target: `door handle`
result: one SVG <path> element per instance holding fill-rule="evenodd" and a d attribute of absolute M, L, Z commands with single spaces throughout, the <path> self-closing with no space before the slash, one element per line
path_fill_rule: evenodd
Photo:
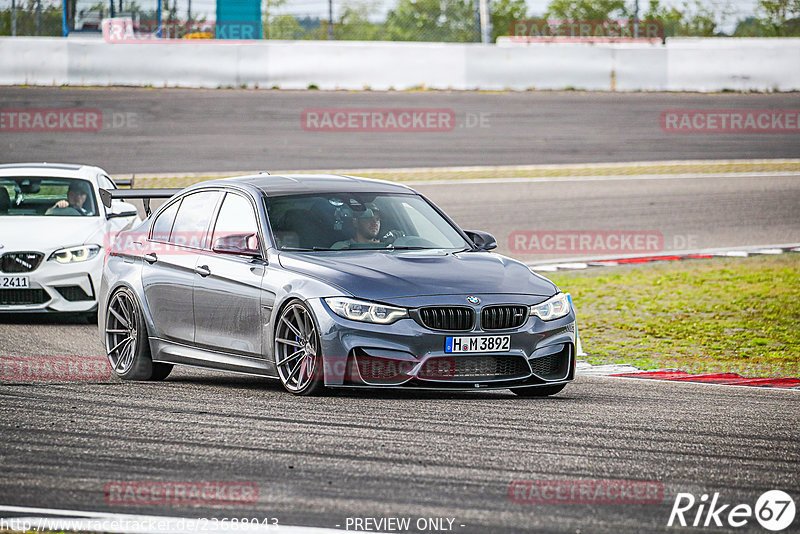
<path fill-rule="evenodd" d="M 203 266 L 198 266 L 194 268 L 195 273 L 203 277 L 207 277 L 212 273 L 207 265 L 201 265 Z"/>
<path fill-rule="evenodd" d="M 154 253 L 143 254 L 143 259 L 150 264 L 152 264 L 156 262 L 158 258 L 156 254 Z"/>

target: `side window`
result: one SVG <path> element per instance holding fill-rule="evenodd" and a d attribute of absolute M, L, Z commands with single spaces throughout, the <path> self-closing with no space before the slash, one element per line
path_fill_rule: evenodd
<path fill-rule="evenodd" d="M 165 242 L 169 240 L 169 236 L 180 204 L 179 200 L 167 208 L 158 216 L 153 225 L 152 238 L 153 240 Z"/>
<path fill-rule="evenodd" d="M 258 223 L 252 207 L 244 196 L 228 193 L 222 203 L 214 230 L 214 234 L 211 243 L 214 250 L 224 249 L 231 251 L 238 250 L 242 252 L 250 250 L 258 250 Z"/>
<path fill-rule="evenodd" d="M 213 234 L 212 245 L 225 238 L 238 238 L 249 245 L 245 248 L 257 248 L 258 226 L 256 216 L 250 203 L 247 199 L 240 195 L 228 193 L 223 201 L 215 226 Z"/>
<path fill-rule="evenodd" d="M 200 248 L 204 246 L 203 240 L 211 218 L 221 193 L 217 191 L 207 191 L 187 195 L 183 198 L 170 234 L 169 242 L 177 244 Z"/>
<path fill-rule="evenodd" d="M 108 190 L 118 189 L 117 188 L 113 181 L 107 176 L 102 174 L 98 176 L 98 183 L 100 188 Z"/>

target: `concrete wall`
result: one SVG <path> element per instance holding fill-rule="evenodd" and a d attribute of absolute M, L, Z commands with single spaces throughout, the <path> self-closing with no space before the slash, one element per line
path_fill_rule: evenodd
<path fill-rule="evenodd" d="M 304 89 L 313 84 L 322 89 L 405 89 L 422 86 L 437 89 L 481 89 L 490 90 L 565 89 L 643 91 L 800 90 L 800 39 L 669 39 L 666 44 L 523 44 L 501 39 L 497 45 L 434 43 L 291 41 L 226 42 L 189 40 L 177 42 L 108 43 L 100 39 L 74 38 L 16 38 L 0 38 L 0 85 L 109 85 L 205 87 L 250 86 Z"/>

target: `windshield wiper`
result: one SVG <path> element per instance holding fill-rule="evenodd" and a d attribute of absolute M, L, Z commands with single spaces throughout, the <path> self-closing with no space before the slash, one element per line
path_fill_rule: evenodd
<path fill-rule="evenodd" d="M 291 247 L 285 246 L 280 248 L 281 251 L 290 251 L 295 252 L 299 251 L 303 252 L 318 251 L 328 251 L 337 250 L 339 249 L 334 249 L 323 247 L 314 246 L 313 248 Z"/>

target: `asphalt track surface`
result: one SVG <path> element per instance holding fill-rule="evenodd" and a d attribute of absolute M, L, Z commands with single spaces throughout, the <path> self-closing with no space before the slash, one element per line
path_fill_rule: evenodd
<path fill-rule="evenodd" d="M 796 408 L 798 392 L 581 376 L 554 399 L 522 399 L 508 392 L 427 393 L 339 391 L 323 398 L 293 398 L 276 383 L 261 379 L 180 368 L 164 383 L 124 383 L 113 379 L 68 383 L 6 382 L 0 389 L 0 418 L 4 476 L 0 478 L 0 503 L 12 505 L 187 517 L 278 518 L 281 524 L 330 527 L 345 526 L 348 517 L 454 518 L 453 532 L 650 532 L 687 530 L 665 527 L 677 492 L 720 495 L 720 503 L 754 503 L 762 492 L 778 487 L 796 498 L 800 493 L 800 427 Z M 663 501 L 652 504 L 532 504 L 511 502 L 508 491 L 513 480 L 648 480 L 663 484 Z M 109 482 L 145 481 L 182 482 L 207 480 L 249 482 L 259 486 L 258 503 L 242 505 L 167 506 L 156 504 L 121 505 L 107 502 L 103 490 Z M 67 354 L 101 356 L 94 326 L 66 324 L 52 318 L 47 326 L 53 335 L 36 346 L 40 359 Z M 0 325 L 5 350 L 21 356 L 32 354 L 15 333 L 15 322 Z M 745 532 L 763 531 L 752 519 Z"/>
<path fill-rule="evenodd" d="M 800 425 L 797 392 L 581 376 L 554 399 L 521 399 L 508 392 L 428 393 L 338 391 L 330 396 L 310 399 L 290 397 L 276 383 L 262 379 L 178 367 L 164 384 L 123 383 L 114 379 L 56 383 L 0 380 L 0 446 L 4 476 L 0 478 L 0 504 L 185 517 L 277 517 L 282 524 L 344 527 L 349 517 L 453 518 L 456 532 L 664 532 L 676 493 L 720 494 L 720 503 L 755 503 L 761 492 L 778 487 L 797 498 L 800 493 Z M 492 220 L 510 229 L 517 216 L 551 210 L 559 198 L 583 216 L 577 227 L 588 228 L 586 220 L 632 228 L 646 220 L 665 220 L 678 209 L 683 215 L 672 231 L 756 241 L 798 236 L 798 178 L 775 177 L 758 179 L 631 180 L 607 182 L 534 183 L 527 204 L 517 200 L 520 184 L 426 186 L 422 189 L 466 227 L 490 227 Z M 96 328 L 67 317 L 0 316 L 0 357 L 27 357 L 38 363 L 60 356 L 87 358 L 103 356 Z M 663 484 L 663 501 L 652 504 L 521 504 L 510 501 L 508 491 L 513 480 L 652 480 Z M 259 486 L 259 502 L 241 506 L 208 505 L 180 506 L 111 504 L 103 497 L 106 483 L 121 481 L 197 482 L 206 480 L 251 482 Z M 753 521 L 738 532 L 763 532 Z M 527 219 L 534 229 L 541 219 Z"/>
<path fill-rule="evenodd" d="M 455 532 L 626 532 L 689 531 L 665 527 L 677 492 L 719 494 L 722 503 L 753 505 L 765 490 L 781 489 L 800 500 L 800 424 L 796 392 L 581 376 L 558 396 L 548 399 L 521 399 L 507 392 L 429 393 L 339 391 L 323 398 L 299 399 L 284 393 L 277 383 L 257 378 L 180 368 L 163 384 L 124 383 L 113 379 L 52 383 L 0 380 L 0 457 L 0 504 L 190 517 L 276 517 L 284 524 L 336 527 L 355 517 L 453 517 Z M 800 150 L 795 135 L 670 136 L 659 131 L 658 116 L 663 108 L 700 107 L 798 108 L 798 95 L 615 95 L 580 93 L 530 93 L 503 95 L 444 93 L 388 94 L 3 88 L 1 107 L 97 106 L 106 113 L 136 112 L 139 126 L 93 134 L 0 133 L 0 157 L 4 161 L 45 160 L 89 161 L 115 172 L 237 170 L 259 168 L 297 168 L 582 162 L 693 158 L 798 157 Z M 418 187 L 465 227 L 491 231 L 508 252 L 508 235 L 517 230 L 654 230 L 663 233 L 665 246 L 693 236 L 698 247 L 793 242 L 800 233 L 800 187 L 796 176 L 759 177 L 428 185 Z M 311 134 L 299 128 L 301 109 L 333 106 L 453 107 L 457 113 L 491 113 L 491 127 L 425 135 Z M 66 317 L 0 317 L 0 357 L 103 357 L 96 328 Z M 116 505 L 104 499 L 104 485 L 116 481 L 208 481 L 252 482 L 259 487 L 259 502 L 243 506 L 202 506 Z M 655 504 L 518 504 L 508 498 L 512 481 L 540 479 L 661 481 L 664 500 Z M 764 532 L 752 519 L 740 532 Z M 524 254 L 520 259 L 545 259 L 549 256 Z"/>
<path fill-rule="evenodd" d="M 724 109 L 800 109 L 800 93 L 768 94 L 726 94 L 539 92 L 507 93 L 449 92 L 350 92 L 120 88 L 16 88 L 0 87 L 0 109 L 37 108 L 97 108 L 103 113 L 103 129 L 98 132 L 0 132 L 0 162 L 43 161 L 92 163 L 112 173 L 147 172 L 209 172 L 226 171 L 521 164 L 800 157 L 798 133 L 675 134 L 662 131 L 659 120 L 663 110 Z M 304 130 L 301 123 L 302 110 L 316 108 L 432 108 L 453 110 L 456 128 L 441 132 L 324 132 Z"/>
<path fill-rule="evenodd" d="M 744 176 L 664 178 L 615 177 L 607 179 L 584 178 L 519 181 L 515 180 L 469 181 L 431 184 L 419 183 L 411 185 L 438 205 L 463 228 L 490 232 L 497 240 L 499 253 L 527 262 L 632 254 L 645 255 L 723 247 L 738 247 L 796 243 L 800 242 L 800 175 Z M 636 235 L 657 237 L 656 246 L 635 246 L 633 240 Z M 588 250 L 570 236 L 589 236 L 592 240 Z M 602 243 L 613 247 L 627 238 L 632 245 L 629 249 L 603 247 Z M 556 248 L 554 239 L 561 235 L 566 248 Z M 599 245 L 594 239 L 598 234 L 603 239 Z M 537 241 L 533 240 L 531 232 L 536 232 Z M 154 210 L 161 201 L 153 201 Z M 519 242 L 519 234 L 526 238 Z"/>
<path fill-rule="evenodd" d="M 413 186 L 440 206 L 463 228 L 482 230 L 492 233 L 498 241 L 498 251 L 524 261 L 541 261 L 560 258 L 633 254 L 645 255 L 684 250 L 800 242 L 800 175 L 789 176 L 727 177 L 721 178 L 705 177 L 658 179 L 617 178 L 606 180 L 578 179 L 571 181 L 556 179 L 547 181 L 441 184 L 420 184 Z M 628 235 L 655 235 L 654 247 L 631 246 L 629 250 L 611 249 L 618 243 L 610 239 L 612 235 L 621 239 Z M 576 239 L 564 237 L 565 248 L 556 248 L 555 236 L 589 236 L 591 246 L 587 249 Z M 594 240 L 598 235 L 602 240 L 600 246 Z M 519 234 L 526 238 L 519 242 Z"/>

